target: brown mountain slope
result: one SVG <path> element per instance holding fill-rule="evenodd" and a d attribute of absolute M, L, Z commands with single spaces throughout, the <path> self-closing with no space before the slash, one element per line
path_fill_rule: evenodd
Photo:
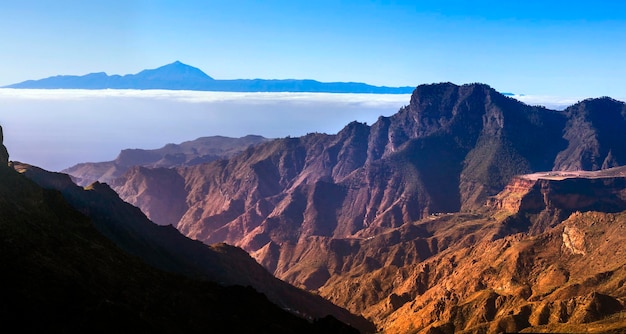
<path fill-rule="evenodd" d="M 384 319 L 382 326 L 390 333 L 401 333 L 439 328 L 443 332 L 467 330 L 471 332 L 515 332 L 527 328 L 534 330 L 542 328 L 563 328 L 567 325 L 571 330 L 585 331 L 599 325 L 594 323 L 623 310 L 625 295 L 623 284 L 626 277 L 626 255 L 620 248 L 623 243 L 626 215 L 589 212 L 584 214 L 576 213 L 561 224 L 535 236 L 516 234 L 492 241 L 484 239 L 469 247 L 461 248 L 453 247 L 436 257 L 417 266 L 403 268 L 399 273 L 406 276 L 405 284 L 392 292 L 398 297 L 408 293 L 407 302 Z M 614 327 L 626 329 L 626 322 L 617 318 L 612 318 L 604 329 Z M 413 282 L 418 282 L 420 289 L 412 288 Z M 393 305 L 392 298 L 387 303 Z"/>
<path fill-rule="evenodd" d="M 159 225 L 172 225 L 176 226 L 181 216 L 187 211 L 188 207 L 186 200 L 187 193 L 185 189 L 185 179 L 173 169 L 161 168 L 150 169 L 142 166 L 135 166 L 129 168 L 126 173 L 129 182 L 125 184 L 123 188 L 118 189 L 119 196 L 129 203 L 137 207 L 150 208 L 146 213 L 151 219 L 155 223 Z"/>
<path fill-rule="evenodd" d="M 362 313 L 376 322 L 384 332 L 397 333 L 439 331 L 446 333 L 466 330 L 470 332 L 513 332 L 523 330 L 574 331 L 626 329 L 626 322 L 620 317 L 626 298 L 626 254 L 621 249 L 626 237 L 626 212 L 610 213 L 591 211 L 598 208 L 589 201 L 596 195 L 614 194 L 613 199 L 599 200 L 598 205 L 615 209 L 626 204 L 624 180 L 610 171 L 605 178 L 596 173 L 591 179 L 573 178 L 564 180 L 540 179 L 525 185 L 515 181 L 504 191 L 512 198 L 520 198 L 517 206 L 498 206 L 499 210 L 489 209 L 479 214 L 447 214 L 434 216 L 364 239 L 341 239 L 313 236 L 282 252 L 276 265 L 278 275 L 300 286 L 317 291 L 324 297 L 357 313 Z M 540 224 L 544 220 L 557 222 L 551 226 Z M 576 191 L 571 182 L 585 185 Z M 271 246 L 258 252 L 272 252 Z M 537 206 L 537 197 L 545 201 Z M 541 191 L 542 196 L 537 196 L 534 191 Z"/>
<path fill-rule="evenodd" d="M 117 158 L 112 161 L 92 163 L 81 163 L 61 171 L 70 175 L 76 183 L 82 186 L 86 186 L 96 181 L 103 182 L 109 182 L 116 178 L 121 176 L 130 168 L 134 166 L 140 166 L 154 168 L 162 167 L 167 168 L 200 164 L 220 159 L 228 158 L 239 153 L 247 147 L 256 145 L 269 139 L 259 136 L 250 135 L 240 138 L 232 138 L 220 136 L 204 137 L 178 144 L 168 144 L 161 148 L 149 150 L 139 149 L 128 149 L 121 151 Z"/>

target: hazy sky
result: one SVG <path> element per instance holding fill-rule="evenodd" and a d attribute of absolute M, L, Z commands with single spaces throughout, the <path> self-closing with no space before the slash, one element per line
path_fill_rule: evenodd
<path fill-rule="evenodd" d="M 621 98 L 626 97 L 626 1 L 480 1 L 440 0 L 424 1 L 310 0 L 218 1 L 48 0 L 0 1 L 0 86 L 60 74 L 83 74 L 102 71 L 112 74 L 135 73 L 146 68 L 153 68 L 178 60 L 199 68 L 217 79 L 248 78 L 310 78 L 322 81 L 356 81 L 379 85 L 398 86 L 447 81 L 458 83 L 484 82 L 503 92 L 538 95 L 595 97 L 605 95 Z"/>

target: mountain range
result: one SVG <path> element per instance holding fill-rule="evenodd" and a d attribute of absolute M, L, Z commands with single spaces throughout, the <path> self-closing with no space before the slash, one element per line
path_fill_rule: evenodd
<path fill-rule="evenodd" d="M 381 117 L 371 126 L 353 121 L 336 134 L 313 133 L 295 138 L 244 140 L 211 137 L 155 150 L 124 150 L 114 162 L 85 164 L 69 170 L 75 175 L 52 173 L 18 162 L 10 162 L 6 149 L 0 150 L 1 163 L 12 167 L 1 169 L 0 198 L 3 255 L 17 293 L 6 290 L 9 302 L 19 306 L 11 317 L 23 322 L 31 304 L 59 312 L 43 314 L 55 324 L 90 323 L 116 325 L 108 319 L 125 316 L 139 329 L 155 327 L 167 332 L 179 322 L 183 331 L 204 330 L 197 320 L 204 313 L 220 328 L 266 332 L 350 332 L 350 325 L 365 333 L 625 332 L 626 297 L 626 167 L 626 103 L 606 97 L 584 100 L 561 111 L 526 105 L 483 84 L 438 83 L 416 87 L 408 104 L 390 117 Z M 105 184 L 97 181 L 81 188 L 72 179 L 87 183 L 94 177 L 108 177 L 108 172 L 124 173 Z M 201 161 L 200 147 L 210 142 L 217 158 Z M 200 293 L 208 299 L 187 301 L 194 293 Z M 242 299 L 222 299 L 231 292 Z M 250 308 L 237 308 L 239 300 Z M 40 285 L 39 276 L 51 284 Z"/>
<path fill-rule="evenodd" d="M 312 291 L 357 314 L 367 317 L 385 332 L 487 332 L 533 330 L 568 331 L 598 328 L 603 331 L 625 329 L 618 313 L 625 308 L 626 254 L 609 255 L 624 239 L 624 171 L 616 167 L 626 165 L 626 104 L 607 97 L 584 100 L 561 111 L 526 105 L 483 84 L 458 85 L 443 83 L 417 86 L 408 105 L 389 117 L 381 117 L 371 126 L 353 121 L 335 135 L 313 133 L 302 137 L 277 139 L 256 144 L 229 158 L 196 165 L 167 168 L 134 167 L 109 184 L 125 200 L 140 207 L 150 217 L 169 217 L 161 224 L 171 224 L 188 237 L 208 243 L 223 242 L 242 247 L 274 275 L 297 286 Z M 165 197 L 176 211 L 162 210 Z M 605 171 L 591 176 L 578 171 Z M 523 176 L 543 171 L 542 177 Z M 573 177 L 554 177 L 568 171 Z"/>
<path fill-rule="evenodd" d="M 122 177 L 110 183 L 125 199 L 149 198 L 153 192 L 160 193 L 172 184 L 170 201 L 188 206 L 178 217 L 168 222 L 189 236 L 203 241 L 236 243 L 249 251 L 255 251 L 268 242 L 281 243 L 312 235 L 335 237 L 370 237 L 381 229 L 398 227 L 407 222 L 424 218 L 434 213 L 479 210 L 488 198 L 500 192 L 515 175 L 550 170 L 594 170 L 626 164 L 625 132 L 616 130 L 626 128 L 624 103 L 607 98 L 586 100 L 563 111 L 528 106 L 481 84 L 458 86 L 448 83 L 418 86 L 409 104 L 391 117 L 381 117 L 371 126 L 356 122 L 351 123 L 335 135 L 313 133 L 299 138 L 284 138 L 258 144 L 229 159 L 172 169 L 132 168 Z M 290 229 L 279 239 L 273 239 L 264 224 L 275 224 Z M 182 179 L 176 188 L 166 175 L 174 172 Z M 149 216 L 154 207 L 141 207 Z M 83 174 L 74 173 L 74 177 L 85 178 Z M 155 182 L 144 183 L 145 178 Z"/>
<path fill-rule="evenodd" d="M 275 80 L 251 79 L 218 80 L 211 77 L 197 68 L 176 61 L 155 69 L 147 69 L 135 74 L 119 75 L 108 75 L 102 72 L 89 74 L 81 76 L 67 75 L 60 75 L 37 80 L 30 80 L 2 87 L 6 88 L 57 89 L 137 89 L 141 90 L 150 89 L 179 90 L 241 92 L 313 92 L 346 93 L 397 94 L 410 94 L 415 87 L 396 87 L 374 86 L 362 83 L 350 82 L 323 82 L 307 79 L 302 80 L 294 79 Z"/>

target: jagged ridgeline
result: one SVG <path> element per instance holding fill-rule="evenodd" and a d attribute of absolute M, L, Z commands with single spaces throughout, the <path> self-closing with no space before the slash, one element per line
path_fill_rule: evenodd
<path fill-rule="evenodd" d="M 250 251 L 256 251 L 269 244 L 295 243 L 299 238 L 318 235 L 330 237 L 373 236 L 381 229 L 394 227 L 426 217 L 432 213 L 477 210 L 483 206 L 487 198 L 500 192 L 513 176 L 537 171 L 584 168 L 594 169 L 626 163 L 623 145 L 626 134 L 606 127 L 623 128 L 626 124 L 623 116 L 624 104 L 607 98 L 584 101 L 561 112 L 529 106 L 499 93 L 486 85 L 476 84 L 460 86 L 445 83 L 417 87 L 409 104 L 393 116 L 381 118 L 371 126 L 355 122 L 348 125 L 336 135 L 312 134 L 303 137 L 279 139 L 254 146 L 228 160 L 169 170 L 134 169 L 111 184 L 122 197 L 139 206 L 149 216 L 163 224 L 172 224 L 189 236 L 209 243 L 223 241 L 239 245 Z M 169 187 L 167 198 L 173 202 L 173 212 L 162 212 L 161 199 Z"/>
<path fill-rule="evenodd" d="M 622 221 L 620 179 L 599 181 L 535 182 L 528 193 L 510 192 L 524 204 L 535 201 L 535 210 L 506 210 L 492 205 L 503 202 L 498 196 L 516 176 L 535 172 L 589 170 L 626 165 L 626 106 L 608 97 L 584 100 L 562 111 L 527 105 L 503 95 L 484 84 L 457 85 L 444 83 L 416 87 L 409 104 L 390 117 L 381 117 L 371 126 L 353 121 L 336 135 L 314 134 L 259 143 L 227 159 L 191 166 L 180 166 L 170 169 L 134 167 L 110 184 L 123 198 L 137 205 L 150 217 L 168 217 L 159 223 L 170 224 L 189 237 L 208 243 L 225 242 L 240 246 L 278 277 L 315 292 L 358 314 L 366 315 L 382 328 L 401 332 L 426 330 L 435 327 L 444 332 L 475 329 L 481 331 L 516 331 L 527 327 L 550 326 L 561 331 L 580 330 L 576 326 L 602 320 L 620 310 L 624 296 L 621 285 L 623 254 L 585 272 L 585 264 L 606 255 L 606 247 L 580 255 L 566 246 L 562 236 L 566 228 L 589 233 L 591 213 L 568 220 L 570 215 L 610 206 L 612 210 L 598 219 L 603 222 Z M 603 225 L 601 235 L 595 234 L 584 242 L 595 243 L 605 234 L 611 245 L 619 244 L 619 226 Z M 584 202 L 594 196 L 578 196 L 573 185 L 585 185 L 578 190 L 615 197 L 594 205 Z M 166 197 L 173 209 L 164 213 L 162 203 Z M 589 304 L 600 307 L 591 313 L 584 311 Z M 554 276 L 538 277 L 543 271 L 554 272 Z M 616 189 L 600 190 L 606 182 Z M 536 201 L 543 194 L 548 202 Z M 570 322 L 574 327 L 557 327 Z M 561 245 L 570 253 L 559 252 Z"/>

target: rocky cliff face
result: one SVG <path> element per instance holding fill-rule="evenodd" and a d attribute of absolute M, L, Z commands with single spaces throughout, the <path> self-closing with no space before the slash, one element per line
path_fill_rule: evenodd
<path fill-rule="evenodd" d="M 538 173 L 515 177 L 505 188 L 501 193 L 489 199 L 487 206 L 510 215 L 524 224 L 528 225 L 528 231 L 532 233 L 541 233 L 548 227 L 556 225 L 573 213 L 578 211 L 583 212 L 594 211 L 614 213 L 626 210 L 626 178 L 624 166 L 593 172 L 560 172 Z"/>

